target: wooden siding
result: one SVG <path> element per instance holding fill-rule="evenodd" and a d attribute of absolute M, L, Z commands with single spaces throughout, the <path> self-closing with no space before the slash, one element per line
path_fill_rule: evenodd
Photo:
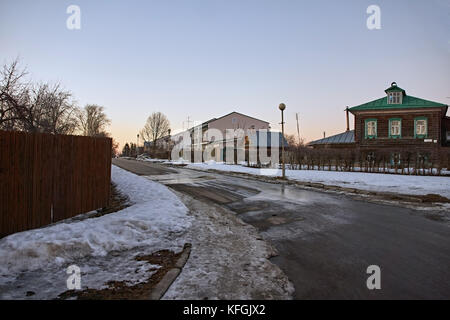
<path fill-rule="evenodd" d="M 111 160 L 111 139 L 76 136 L 43 134 L 39 133 L 33 134 L 21 132 L 5 131 L 0 131 L 0 237 L 13 233 L 39 227 L 83 213 L 107 206 L 110 194 Z"/>

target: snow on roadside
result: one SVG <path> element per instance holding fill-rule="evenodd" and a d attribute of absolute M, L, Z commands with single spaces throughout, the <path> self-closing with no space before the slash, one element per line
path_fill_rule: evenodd
<path fill-rule="evenodd" d="M 100 274 L 97 258 L 104 257 L 113 252 L 121 252 L 143 248 L 149 253 L 164 249 L 180 251 L 185 243 L 184 234 L 191 224 L 191 219 L 188 215 L 188 210 L 175 194 L 166 187 L 162 185 L 131 173 L 112 165 L 112 180 L 120 191 L 129 197 L 132 205 L 120 211 L 95 218 L 78 221 L 65 221 L 42 228 L 22 232 L 10 235 L 0 240 L 0 289 L 18 278 L 26 277 L 26 274 L 38 270 L 49 273 L 56 268 L 60 269 L 70 264 L 79 262 L 84 264 L 86 273 L 93 269 Z M 129 269 L 115 270 L 111 277 L 115 280 L 128 277 Z M 103 274 L 102 282 L 111 280 Z M 89 266 L 89 258 L 97 261 Z M 141 264 L 135 262 L 136 266 L 142 268 Z"/>
<path fill-rule="evenodd" d="M 220 206 L 198 200 L 183 194 L 178 194 L 184 203 L 188 206 L 195 222 L 188 231 L 186 237 L 192 245 L 190 256 L 181 273 L 162 298 L 166 300 L 183 299 L 205 300 L 225 299 L 229 300 L 242 299 L 292 299 L 294 292 L 293 285 L 279 267 L 268 260 L 276 253 L 275 249 L 259 235 L 258 230 L 252 226 L 245 223 L 232 212 Z"/>
<path fill-rule="evenodd" d="M 306 182 L 312 182 L 361 189 L 371 191 L 379 191 L 400 193 L 407 194 L 424 195 L 434 193 L 445 197 L 450 198 L 450 178 L 439 176 L 416 176 L 374 173 L 352 172 L 320 171 L 314 170 L 286 170 L 286 175 L 289 179 Z M 273 169 L 264 169 L 252 168 L 236 165 L 210 162 L 208 163 L 191 163 L 186 167 L 190 168 L 204 170 L 212 169 L 222 171 L 245 173 L 264 176 L 281 176 L 281 170 Z"/>

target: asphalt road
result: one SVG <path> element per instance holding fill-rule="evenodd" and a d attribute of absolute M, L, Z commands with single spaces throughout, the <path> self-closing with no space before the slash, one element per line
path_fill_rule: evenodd
<path fill-rule="evenodd" d="M 288 276 L 295 286 L 297 299 L 450 299 L 450 228 L 447 222 L 438 221 L 439 214 L 431 211 L 422 211 L 361 201 L 342 195 L 306 190 L 293 186 L 287 186 L 214 173 L 200 172 L 183 168 L 169 168 L 163 165 L 114 158 L 113 163 L 128 170 L 165 184 L 174 189 L 206 202 L 211 201 L 232 210 L 243 220 L 259 229 L 261 235 L 275 246 L 280 254 L 272 259 Z M 366 272 L 369 265 L 378 265 L 381 270 L 381 289 L 369 290 L 365 284 L 369 276 Z"/>

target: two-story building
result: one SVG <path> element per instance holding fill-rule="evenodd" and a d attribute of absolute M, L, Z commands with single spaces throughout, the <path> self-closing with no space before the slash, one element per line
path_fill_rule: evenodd
<path fill-rule="evenodd" d="M 311 142 L 307 145 L 317 148 L 355 148 L 361 152 L 369 152 L 377 150 L 387 150 L 394 153 L 407 151 L 425 154 L 429 159 L 438 160 L 440 150 L 450 151 L 450 141 L 450 117 L 446 116 L 448 105 L 407 95 L 406 91 L 393 82 L 390 87 L 385 90 L 385 96 L 381 98 L 348 109 L 354 116 L 354 130 L 350 131 L 347 127 L 347 132 Z"/>
<path fill-rule="evenodd" d="M 184 136 L 188 133 L 191 140 L 190 146 L 191 150 L 191 161 L 194 161 L 194 152 L 200 152 L 201 155 L 206 147 L 210 148 L 211 154 L 216 161 L 237 162 L 237 152 L 243 152 L 248 161 L 248 153 L 250 144 L 256 148 L 266 148 L 269 156 L 274 145 L 281 149 L 283 142 L 286 148 L 287 145 L 286 141 L 279 132 L 270 132 L 270 126 L 269 122 L 262 120 L 234 111 L 218 118 L 211 119 L 193 127 L 172 137 L 176 145 L 184 140 Z M 227 159 L 227 148 L 231 145 L 234 152 L 234 157 Z M 241 135 L 240 137 L 236 136 L 229 137 L 227 130 L 235 134 Z"/>

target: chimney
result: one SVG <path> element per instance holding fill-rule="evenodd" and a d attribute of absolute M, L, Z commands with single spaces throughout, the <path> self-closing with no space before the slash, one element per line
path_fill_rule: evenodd
<path fill-rule="evenodd" d="M 326 135 L 325 130 L 323 133 L 323 136 L 325 139 Z"/>
<path fill-rule="evenodd" d="M 346 121 L 347 127 L 346 131 L 347 131 L 351 130 L 349 128 L 349 110 L 348 105 L 345 110 L 346 112 Z"/>

